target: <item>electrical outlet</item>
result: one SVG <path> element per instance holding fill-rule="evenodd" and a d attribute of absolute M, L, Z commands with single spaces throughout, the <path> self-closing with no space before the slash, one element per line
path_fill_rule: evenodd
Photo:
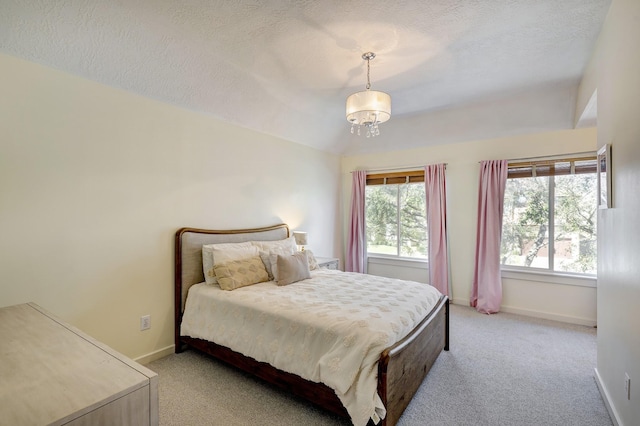
<path fill-rule="evenodd" d="M 150 315 L 145 315 L 140 318 L 140 329 L 141 331 L 145 330 L 150 329 L 151 326 L 150 321 Z"/>
<path fill-rule="evenodd" d="M 631 389 L 630 378 L 628 374 L 629 373 L 625 373 L 625 395 L 627 399 L 627 400 L 631 400 Z"/>

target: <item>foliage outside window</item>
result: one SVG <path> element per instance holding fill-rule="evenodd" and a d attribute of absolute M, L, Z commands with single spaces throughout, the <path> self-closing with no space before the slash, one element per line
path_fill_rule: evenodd
<path fill-rule="evenodd" d="M 427 259 L 427 237 L 425 189 L 424 182 L 410 182 L 417 179 L 403 176 L 395 180 L 388 178 L 381 178 L 377 181 L 369 178 L 366 188 L 365 213 L 367 250 L 368 254 L 375 254 L 422 259 Z M 403 180 L 406 183 L 391 183 Z"/>
<path fill-rule="evenodd" d="M 505 266 L 578 274 L 596 274 L 597 268 L 596 233 L 597 205 L 597 188 L 596 163 L 594 158 L 558 160 L 537 164 L 511 165 L 505 191 L 501 254 L 501 264 Z"/>

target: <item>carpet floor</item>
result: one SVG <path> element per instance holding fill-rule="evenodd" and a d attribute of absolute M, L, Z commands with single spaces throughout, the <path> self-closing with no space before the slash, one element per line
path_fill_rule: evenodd
<path fill-rule="evenodd" d="M 505 313 L 483 315 L 468 307 L 451 305 L 450 351 L 441 354 L 401 418 L 398 425 L 455 425 L 608 426 L 612 424 L 594 379 L 594 369 L 596 365 L 596 329 Z M 189 350 L 179 354 L 174 354 L 148 364 L 147 367 L 159 374 L 160 425 L 223 425 L 227 426 L 264 425 L 351 425 L 350 421 L 335 416 L 203 354 Z"/>

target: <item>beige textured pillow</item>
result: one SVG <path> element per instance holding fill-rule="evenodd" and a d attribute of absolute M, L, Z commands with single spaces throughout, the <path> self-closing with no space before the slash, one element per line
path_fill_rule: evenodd
<path fill-rule="evenodd" d="M 311 278 L 310 274 L 307 256 L 304 252 L 299 252 L 292 255 L 277 255 L 277 272 L 274 271 L 274 275 L 277 274 L 276 281 L 278 286 L 287 285 L 304 279 Z"/>
<path fill-rule="evenodd" d="M 220 264 L 214 265 L 214 269 L 219 286 L 224 290 L 233 290 L 242 287 L 251 285 L 269 280 L 268 274 L 260 257 L 256 256 L 254 257 L 232 261 Z"/>

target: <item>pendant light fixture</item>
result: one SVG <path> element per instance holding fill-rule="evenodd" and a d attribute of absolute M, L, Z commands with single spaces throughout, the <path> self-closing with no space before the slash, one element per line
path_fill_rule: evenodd
<path fill-rule="evenodd" d="M 351 123 L 351 133 L 360 135 L 362 127 L 366 132 L 366 137 L 374 137 L 380 134 L 378 124 L 385 122 L 390 119 L 391 113 L 391 99 L 389 94 L 383 92 L 370 90 L 371 85 L 370 80 L 370 61 L 376 57 L 375 53 L 371 52 L 367 52 L 362 55 L 362 59 L 367 61 L 367 81 L 366 90 L 354 93 L 347 98 L 346 105 L 346 115 L 347 121 Z"/>

